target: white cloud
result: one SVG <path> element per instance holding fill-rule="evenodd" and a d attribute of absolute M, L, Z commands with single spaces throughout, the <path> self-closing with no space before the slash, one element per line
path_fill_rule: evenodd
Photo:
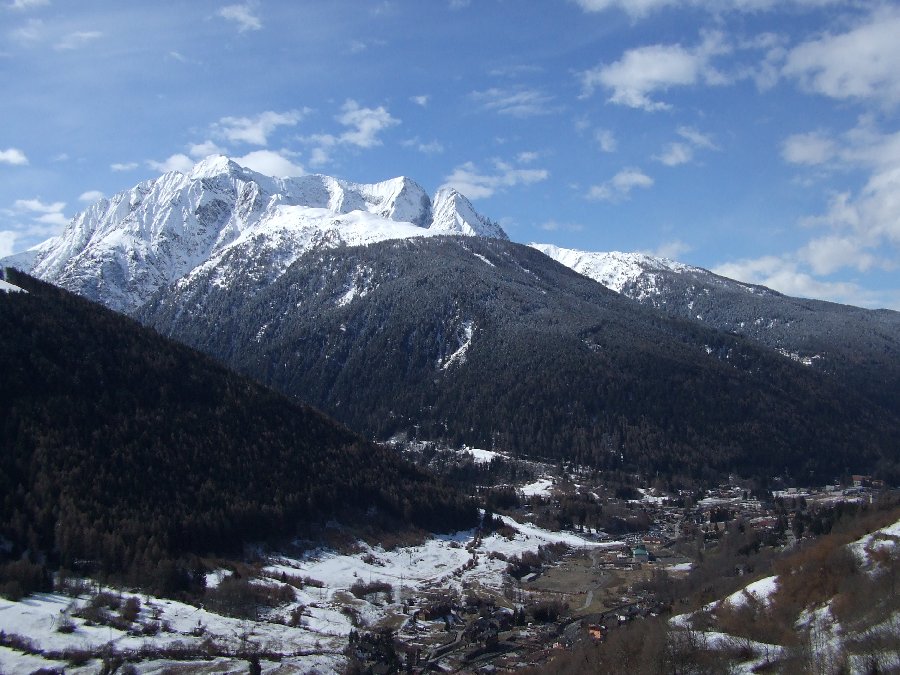
<path fill-rule="evenodd" d="M 182 153 L 178 153 L 172 155 L 163 161 L 147 160 L 147 166 L 156 171 L 164 173 L 175 171 L 183 173 L 189 173 L 193 168 L 195 163 L 193 159 Z"/>
<path fill-rule="evenodd" d="M 800 8 L 809 7 L 817 7 L 835 4 L 843 0 L 728 0 L 724 2 L 720 0 L 572 0 L 586 12 L 603 12 L 614 8 L 623 11 L 634 19 L 643 18 L 654 12 L 670 7 L 679 7 L 688 6 L 700 8 L 718 14 L 728 11 L 749 12 L 755 12 L 775 9 L 789 5 Z"/>
<path fill-rule="evenodd" d="M 104 193 L 100 191 L 96 190 L 93 190 L 84 192 L 78 197 L 79 201 L 89 203 L 93 203 L 98 201 L 104 198 Z"/>
<path fill-rule="evenodd" d="M 594 139 L 598 144 L 603 152 L 608 153 L 612 153 L 616 151 L 617 147 L 617 140 L 613 132 L 607 129 L 597 129 L 594 133 Z"/>
<path fill-rule="evenodd" d="M 680 240 L 674 240 L 660 244 L 656 249 L 642 252 L 648 255 L 660 258 L 665 258 L 674 260 L 678 260 L 680 256 L 692 250 L 692 246 Z"/>
<path fill-rule="evenodd" d="M 529 151 L 518 153 L 517 158 L 518 163 L 522 164 L 526 164 L 531 163 L 535 161 L 539 158 L 539 154 L 537 152 Z"/>
<path fill-rule="evenodd" d="M 667 166 L 676 166 L 690 162 L 693 158 L 693 148 L 684 143 L 675 142 L 667 145 L 665 149 L 661 155 L 654 156 L 655 159 Z"/>
<path fill-rule="evenodd" d="M 685 142 L 672 142 L 666 146 L 662 154 L 653 157 L 658 161 L 672 167 L 684 164 L 693 160 L 696 149 L 702 149 L 719 150 L 710 135 L 703 133 L 692 127 L 681 126 L 677 129 L 677 133 Z"/>
<path fill-rule="evenodd" d="M 819 132 L 810 132 L 812 133 L 795 134 L 787 138 L 782 145 L 782 156 L 784 160 L 792 164 L 809 165 L 818 165 L 826 163 L 834 157 L 837 150 L 835 141 Z"/>
<path fill-rule="evenodd" d="M 14 165 L 26 165 L 29 163 L 25 153 L 16 148 L 8 148 L 5 150 L 0 150 L 0 163 L 4 163 Z"/>
<path fill-rule="evenodd" d="M 439 154 L 444 152 L 444 146 L 439 141 L 435 140 L 427 143 L 423 142 L 417 137 L 405 140 L 400 144 L 406 147 L 411 147 L 424 154 Z"/>
<path fill-rule="evenodd" d="M 52 214 L 61 212 L 65 206 L 65 202 L 43 203 L 39 198 L 33 199 L 20 199 L 15 201 L 14 207 L 17 211 L 24 212 L 28 212 L 42 214 Z"/>
<path fill-rule="evenodd" d="M 552 220 L 539 225 L 540 229 L 551 232 L 560 231 L 580 232 L 585 229 L 583 225 L 578 223 L 562 223 Z"/>
<path fill-rule="evenodd" d="M 232 142 L 241 142 L 254 145 L 264 146 L 268 145 L 268 136 L 281 126 L 295 126 L 308 111 L 304 110 L 291 110 L 284 112 L 265 111 L 254 117 L 222 117 L 213 127 L 214 131 Z"/>
<path fill-rule="evenodd" d="M 393 117 L 384 107 L 372 108 L 360 107 L 356 101 L 349 99 L 343 104 L 341 114 L 336 117 L 338 121 L 349 129 L 340 135 L 339 142 L 363 148 L 369 148 L 383 144 L 378 136 L 381 132 L 389 128 L 400 124 L 400 120 Z"/>
<path fill-rule="evenodd" d="M 651 98 L 651 94 L 681 86 L 691 86 L 703 83 L 709 85 L 719 85 L 727 83 L 727 78 L 713 67 L 712 58 L 729 51 L 720 33 L 708 33 L 696 48 L 684 48 L 680 44 L 668 45 L 654 45 L 627 50 L 619 61 L 599 66 L 581 74 L 583 96 L 591 95 L 598 86 L 613 91 L 608 102 L 649 111 L 671 109 L 670 104 Z"/>
<path fill-rule="evenodd" d="M 212 155 L 223 155 L 227 154 L 226 151 L 212 141 L 206 140 L 205 142 L 190 145 L 188 153 L 192 158 L 199 160 L 203 159 Z"/>
<path fill-rule="evenodd" d="M 542 169 L 530 169 L 516 168 L 509 164 L 500 160 L 493 160 L 494 170 L 491 174 L 480 171 L 473 162 L 468 162 L 456 167 L 450 175 L 445 178 L 444 185 L 454 188 L 471 200 L 490 197 L 496 192 L 505 188 L 532 184 L 546 180 L 549 176 L 549 172 Z"/>
<path fill-rule="evenodd" d="M 284 177 L 304 175 L 305 171 L 302 166 L 296 164 L 286 156 L 286 151 L 277 152 L 269 150 L 255 150 L 241 157 L 233 158 L 238 164 L 268 176 Z"/>
<path fill-rule="evenodd" d="M 900 41 L 900 9 L 883 8 L 874 12 L 863 23 L 844 33 L 836 35 L 828 34 L 818 39 L 805 42 L 789 51 L 783 71 L 786 76 L 796 78 L 806 90 L 837 99 L 858 99 L 893 104 L 900 102 Z"/>
<path fill-rule="evenodd" d="M 677 130 L 677 134 L 697 148 L 715 150 L 719 149 L 713 140 L 711 135 L 703 133 L 693 127 L 681 126 Z"/>
<path fill-rule="evenodd" d="M 499 88 L 495 87 L 484 91 L 471 92 L 470 97 L 485 109 L 498 112 L 500 114 L 521 118 L 529 117 L 547 114 L 553 111 L 550 104 L 554 98 L 538 90 L 521 87 Z"/>
<path fill-rule="evenodd" d="M 72 50 L 81 48 L 103 36 L 103 33 L 98 31 L 77 31 L 66 35 L 53 47 L 58 50 Z"/>
<path fill-rule="evenodd" d="M 111 170 L 115 172 L 125 172 L 130 171 L 136 169 L 139 165 L 135 162 L 129 162 L 125 163 L 114 163 L 110 165 Z"/>
<path fill-rule="evenodd" d="M 26 10 L 38 7 L 45 6 L 50 4 L 50 0 L 14 0 L 7 6 L 11 9 L 18 10 Z"/>
<path fill-rule="evenodd" d="M 15 242 L 19 237 L 19 233 L 11 230 L 2 230 L 0 233 L 0 258 L 10 255 L 15 251 Z"/>
<path fill-rule="evenodd" d="M 13 206 L 14 212 L 25 215 L 32 221 L 31 225 L 24 228 L 24 232 L 19 234 L 40 235 L 55 234 L 59 229 L 67 224 L 69 219 L 63 213 L 66 203 L 60 202 L 45 203 L 38 198 L 32 199 L 20 199 L 15 201 Z"/>
<path fill-rule="evenodd" d="M 250 30 L 260 30 L 262 27 L 262 21 L 254 14 L 253 7 L 249 2 L 244 4 L 235 4 L 226 6 L 220 9 L 217 13 L 218 16 L 229 21 L 233 21 L 237 26 L 239 32 L 244 32 Z"/>
<path fill-rule="evenodd" d="M 45 34 L 45 27 L 43 21 L 38 19 L 30 19 L 23 25 L 17 28 L 11 32 L 11 37 L 18 42 L 27 43 L 37 42 L 43 38 Z"/>
<path fill-rule="evenodd" d="M 632 190 L 637 188 L 646 189 L 650 188 L 654 183 L 653 179 L 637 168 L 626 168 L 619 172 L 610 180 L 602 184 L 593 186 L 589 190 L 585 198 L 593 200 L 616 202 L 628 199 Z"/>
<path fill-rule="evenodd" d="M 743 259 L 715 266 L 712 270 L 716 274 L 747 283 L 762 285 L 792 296 L 831 300 L 831 301 L 869 307 L 900 306 L 896 299 L 892 301 L 884 296 L 864 289 L 854 282 L 821 280 L 804 271 L 798 261 L 792 256 L 765 256 L 754 259 Z"/>
<path fill-rule="evenodd" d="M 430 96 L 426 95 L 418 95 L 410 98 L 413 103 L 422 107 L 427 107 L 429 102 Z"/>

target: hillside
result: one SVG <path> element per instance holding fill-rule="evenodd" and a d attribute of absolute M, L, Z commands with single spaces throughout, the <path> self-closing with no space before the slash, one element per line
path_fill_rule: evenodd
<path fill-rule="evenodd" d="M 872 310 L 815 300 L 789 297 L 765 287 L 743 283 L 717 275 L 707 270 L 668 260 L 635 253 L 588 252 L 532 243 L 537 249 L 570 268 L 635 301 L 669 315 L 747 337 L 790 359 L 838 379 L 875 399 L 895 412 L 900 412 L 900 311 Z"/>
<path fill-rule="evenodd" d="M 105 571 L 153 570 L 158 563 L 191 554 L 240 553 L 244 543 L 293 534 L 329 519 L 387 527 L 400 523 L 440 531 L 466 526 L 475 518 L 472 505 L 386 450 L 369 443 L 318 412 L 230 372 L 192 350 L 172 342 L 118 314 L 10 269 L 7 280 L 28 293 L 0 293 L 2 331 L 0 405 L 0 536 L 6 553 L 14 559 L 27 549 L 32 559 L 70 566 L 80 561 Z"/>
<path fill-rule="evenodd" d="M 897 415 L 836 380 L 735 335 L 663 315 L 608 290 L 525 246 L 482 238 L 421 238 L 308 252 L 272 284 L 245 276 L 228 285 L 215 284 L 215 270 L 160 292 L 137 316 L 149 325 L 287 393 L 303 398 L 366 434 L 385 438 L 397 432 L 578 462 L 602 468 L 701 476 L 733 471 L 762 477 L 775 474 L 826 478 L 846 469 L 893 471 L 895 434 L 900 428 Z"/>

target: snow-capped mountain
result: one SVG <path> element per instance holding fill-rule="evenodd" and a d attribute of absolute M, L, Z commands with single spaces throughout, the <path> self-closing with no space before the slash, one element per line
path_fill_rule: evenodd
<path fill-rule="evenodd" d="M 213 281 L 220 284 L 240 273 L 274 279 L 305 251 L 317 246 L 359 245 L 389 239 L 448 234 L 508 238 L 498 225 L 478 214 L 464 196 L 449 188 L 439 190 L 433 201 L 422 187 L 409 178 L 401 177 L 373 184 L 357 184 L 322 175 L 287 178 L 268 177 L 245 168 L 224 156 L 213 156 L 198 163 L 190 173 L 171 172 L 99 201 L 75 217 L 62 234 L 29 250 L 0 261 L 121 311 L 130 312 L 142 305 L 160 288 L 199 273 L 215 270 Z"/>
<path fill-rule="evenodd" d="M 673 274 L 715 284 L 726 285 L 733 289 L 740 289 L 748 293 L 763 295 L 781 295 L 767 288 L 739 282 L 719 276 L 705 269 L 688 265 L 666 258 L 655 257 L 640 253 L 610 252 L 593 252 L 564 248 L 549 244 L 531 243 L 532 247 L 577 272 L 594 280 L 615 291 L 633 299 L 659 306 L 660 290 Z"/>

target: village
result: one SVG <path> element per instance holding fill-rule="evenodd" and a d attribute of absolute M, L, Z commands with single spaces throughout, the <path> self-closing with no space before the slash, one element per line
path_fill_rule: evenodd
<path fill-rule="evenodd" d="M 350 651 L 370 672 L 389 672 L 384 658 L 409 672 L 504 672 L 542 664 L 582 640 L 603 641 L 610 630 L 645 617 L 672 613 L 674 607 L 656 589 L 667 580 L 685 577 L 693 570 L 696 558 L 714 549 L 729 528 L 745 533 L 756 545 L 779 550 L 792 546 L 805 531 L 816 532 L 818 519 L 840 504 L 871 503 L 885 486 L 867 476 L 853 476 L 845 482 L 816 487 L 782 487 L 763 495 L 751 493 L 742 481 L 735 479 L 702 493 L 665 494 L 651 488 L 638 488 L 624 498 L 606 494 L 600 488 L 543 478 L 523 488 L 521 505 L 494 516 L 493 531 L 514 528 L 571 506 L 573 500 L 586 498 L 617 514 L 629 513 L 624 522 L 644 526 L 615 534 L 583 524 L 571 523 L 568 530 L 583 541 L 583 545 L 569 545 L 510 561 L 501 594 L 475 582 L 463 581 L 463 593 L 425 591 L 404 603 L 404 616 L 395 631 L 352 633 Z M 478 563 L 479 537 L 469 543 L 472 567 Z M 393 656 L 385 657 L 389 642 L 394 646 Z"/>

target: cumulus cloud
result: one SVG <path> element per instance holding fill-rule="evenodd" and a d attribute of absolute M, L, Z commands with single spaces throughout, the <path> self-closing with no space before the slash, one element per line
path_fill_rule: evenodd
<path fill-rule="evenodd" d="M 846 32 L 838 34 L 828 34 L 818 39 L 806 41 L 789 51 L 783 69 L 784 75 L 795 79 L 808 91 L 836 99 L 857 99 L 894 105 L 900 102 L 900 49 L 900 9 L 885 7 L 874 12 L 858 25 Z"/>
<path fill-rule="evenodd" d="M 222 7 L 216 14 L 220 17 L 236 24 L 239 32 L 245 32 L 251 30 L 260 30 L 262 27 L 262 23 L 258 16 L 254 13 L 254 7 L 249 3 L 243 4 L 235 4 Z"/>
<path fill-rule="evenodd" d="M 10 255 L 15 251 L 15 245 L 16 241 L 19 237 L 19 233 L 11 230 L 2 230 L 0 233 L 0 258 Z"/>
<path fill-rule="evenodd" d="M 792 164 L 807 165 L 818 165 L 826 163 L 836 155 L 836 145 L 834 140 L 820 132 L 810 132 L 790 136 L 783 142 L 781 154 L 784 160 Z"/>
<path fill-rule="evenodd" d="M 400 120 L 393 117 L 384 107 L 372 108 L 361 107 L 356 101 L 348 99 L 342 107 L 342 113 L 336 118 L 340 123 L 349 128 L 339 138 L 340 142 L 364 148 L 369 148 L 383 144 L 378 135 L 389 128 L 400 124 Z"/>
<path fill-rule="evenodd" d="M 655 93 L 676 87 L 691 86 L 700 84 L 719 85 L 727 83 L 728 79 L 713 66 L 712 61 L 715 56 L 726 53 L 730 50 L 720 33 L 708 33 L 700 44 L 692 48 L 686 48 L 679 44 L 669 45 L 658 44 L 627 50 L 619 61 L 597 67 L 581 74 L 582 96 L 590 96 L 599 86 L 612 91 L 608 102 L 648 111 L 669 110 L 672 105 L 650 97 Z"/>
<path fill-rule="evenodd" d="M 25 153 L 16 148 L 8 148 L 4 150 L 0 150 L 0 163 L 3 163 L 13 165 L 26 165 L 29 163 Z"/>
<path fill-rule="evenodd" d="M 599 185 L 591 186 L 585 198 L 592 200 L 618 202 L 626 200 L 630 197 L 630 193 L 636 188 L 645 189 L 651 188 L 655 181 L 638 168 L 626 168 L 619 172 L 611 179 Z"/>
<path fill-rule="evenodd" d="M 472 200 L 490 197 L 498 191 L 515 186 L 533 184 L 546 180 L 549 176 L 549 172 L 543 169 L 528 169 L 514 166 L 501 160 L 493 160 L 493 171 L 489 172 L 482 171 L 472 162 L 467 162 L 456 167 L 449 176 L 445 177 L 444 186 L 452 187 Z"/>
<path fill-rule="evenodd" d="M 265 111 L 253 117 L 222 117 L 213 127 L 213 131 L 230 141 L 262 146 L 267 146 L 268 138 L 279 126 L 295 126 L 304 116 L 309 111 L 305 110 L 290 110 L 285 112 Z"/>
<path fill-rule="evenodd" d="M 199 160 L 203 159 L 212 155 L 224 155 L 228 153 L 225 150 L 212 141 L 206 139 L 206 141 L 199 143 L 189 145 L 188 154 L 193 158 Z"/>
<path fill-rule="evenodd" d="M 655 249 L 644 252 L 647 254 L 655 257 L 676 260 L 686 253 L 692 250 L 692 246 L 680 240 L 672 240 L 661 244 Z"/>
<path fill-rule="evenodd" d="M 334 118 L 347 129 L 338 135 L 330 134 L 317 134 L 306 137 L 301 140 L 314 146 L 310 159 L 311 166 L 320 166 L 330 161 L 331 150 L 339 145 L 352 146 L 365 149 L 383 145 L 380 134 L 387 129 L 400 124 L 400 120 L 392 116 L 387 109 L 382 106 L 375 108 L 362 107 L 355 100 L 349 99 L 342 105 L 341 112 Z"/>
<path fill-rule="evenodd" d="M 33 234 L 55 233 L 61 227 L 66 225 L 68 221 L 63 212 L 66 203 L 61 201 L 57 202 L 45 203 L 38 198 L 31 199 L 20 199 L 15 201 L 13 206 L 14 212 L 21 214 L 31 220 L 33 224 L 26 232 Z"/>
<path fill-rule="evenodd" d="M 280 177 L 297 176 L 303 175 L 305 171 L 303 167 L 293 162 L 288 156 L 287 151 L 276 152 L 269 150 L 257 150 L 233 159 L 239 164 L 264 175 Z"/>
<path fill-rule="evenodd" d="M 793 255 L 784 256 L 765 256 L 753 259 L 743 259 L 717 265 L 711 270 L 716 274 L 747 283 L 762 285 L 792 296 L 823 299 L 865 307 L 884 307 L 891 306 L 900 307 L 899 298 L 892 298 L 864 289 L 856 283 L 844 281 L 833 281 L 818 279 L 803 269 L 802 265 Z"/>
<path fill-rule="evenodd" d="M 855 269 L 862 272 L 875 268 L 889 268 L 900 265 L 900 132 L 882 133 L 869 118 L 864 116 L 853 129 L 839 135 L 829 135 L 820 131 L 788 136 L 782 147 L 782 156 L 788 163 L 820 169 L 866 172 L 867 178 L 861 189 L 832 192 L 823 213 L 804 219 L 805 226 L 827 231 L 813 238 L 795 257 L 816 273 L 826 275 L 843 268 Z"/>
<path fill-rule="evenodd" d="M 93 203 L 98 201 L 104 198 L 104 193 L 100 191 L 96 190 L 92 190 L 81 193 L 78 198 L 81 202 L 89 203 Z"/>
<path fill-rule="evenodd" d="M 553 97 L 539 90 L 522 87 L 501 88 L 495 87 L 482 91 L 475 91 L 470 94 L 472 100 L 487 110 L 519 118 L 529 117 L 547 114 L 553 111 L 552 105 Z"/>
<path fill-rule="evenodd" d="M 195 163 L 193 159 L 182 153 L 178 153 L 172 155 L 163 161 L 147 160 L 147 166 L 153 170 L 165 173 L 175 171 L 183 173 L 189 173 L 193 168 Z"/>

